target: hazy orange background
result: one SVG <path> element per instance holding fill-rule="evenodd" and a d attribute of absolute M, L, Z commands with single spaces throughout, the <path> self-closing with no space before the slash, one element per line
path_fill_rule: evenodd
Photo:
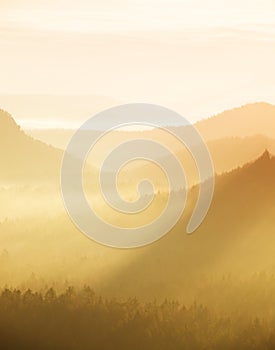
<path fill-rule="evenodd" d="M 10 112 L 25 128 L 74 127 L 97 111 L 115 104 L 136 101 L 150 102 L 165 105 L 176 110 L 193 121 L 212 115 L 226 109 L 250 102 L 263 101 L 274 103 L 275 69 L 275 3 L 271 1 L 230 1 L 142 0 L 64 1 L 0 1 L 0 45 L 1 51 L 0 80 L 0 106 Z"/>

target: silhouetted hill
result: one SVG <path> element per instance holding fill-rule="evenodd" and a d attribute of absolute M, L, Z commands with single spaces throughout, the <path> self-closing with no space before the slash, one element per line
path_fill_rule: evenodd
<path fill-rule="evenodd" d="M 272 153 L 275 154 L 275 140 L 262 135 L 257 135 L 243 138 L 236 137 L 212 140 L 207 143 L 208 148 L 212 158 L 215 174 L 221 174 L 230 171 L 249 162 L 258 157 L 267 149 Z M 180 150 L 176 150 L 175 154 L 182 164 L 187 176 L 188 182 L 191 186 L 199 182 L 198 171 L 195 162 L 187 149 L 182 147 Z M 129 179 L 137 177 L 141 178 L 145 175 L 154 174 L 154 179 L 158 179 L 160 181 L 156 167 L 154 164 L 147 163 L 141 167 L 133 166 L 132 168 L 128 167 Z M 170 156 L 162 157 L 163 161 L 168 163 Z M 182 187 L 179 183 L 177 187 Z"/>
<path fill-rule="evenodd" d="M 36 140 L 25 134 L 16 123 L 10 114 L 0 109 L 0 161 L 1 167 L 0 178 L 0 182 L 10 184 L 18 183 L 55 182 L 59 180 L 59 170 L 62 157 L 62 151 Z"/>
<path fill-rule="evenodd" d="M 207 143 L 213 162 L 215 168 L 215 172 L 219 174 L 230 171 L 249 162 L 258 157 L 263 153 L 265 149 L 269 150 L 273 154 L 275 154 L 275 140 L 267 137 L 263 135 L 253 135 L 255 136 L 241 137 L 235 137 L 220 139 L 212 140 Z"/>
<path fill-rule="evenodd" d="M 168 296 L 177 298 L 181 296 L 192 298 L 192 294 L 188 294 L 204 275 L 212 276 L 223 275 L 229 273 L 239 276 L 247 276 L 254 272 L 265 270 L 270 271 L 275 271 L 275 206 L 274 202 L 275 194 L 275 158 L 266 150 L 259 158 L 243 167 L 217 177 L 214 198 L 209 212 L 203 223 L 196 232 L 191 235 L 186 235 L 185 231 L 187 220 L 193 208 L 197 193 L 198 187 L 194 187 L 190 192 L 186 214 L 173 231 L 159 241 L 137 252 L 138 257 L 126 268 L 115 275 L 110 289 L 119 293 L 119 289 L 129 295 L 133 294 L 146 296 L 151 295 L 163 297 Z"/>

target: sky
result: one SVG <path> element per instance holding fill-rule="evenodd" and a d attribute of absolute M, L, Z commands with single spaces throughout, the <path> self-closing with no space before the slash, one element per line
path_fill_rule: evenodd
<path fill-rule="evenodd" d="M 56 127 L 80 123 L 96 112 L 113 105 L 129 102 L 144 102 L 160 104 L 173 109 L 193 121 L 210 116 L 226 109 L 257 101 L 275 102 L 274 90 L 275 82 L 275 1 L 260 0 L 256 1 L 236 0 L 227 1 L 207 0 L 96 0 L 60 1 L 16 0 L 0 1 L 0 107 L 7 109 L 26 126 Z"/>

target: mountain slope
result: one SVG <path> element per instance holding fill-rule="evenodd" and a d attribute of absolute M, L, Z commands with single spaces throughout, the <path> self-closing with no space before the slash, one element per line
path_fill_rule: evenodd
<path fill-rule="evenodd" d="M 0 109 L 0 162 L 1 166 L 0 175 L 0 182 L 3 184 L 21 184 L 19 183 L 29 184 L 55 181 L 55 182 L 59 181 L 59 170 L 62 157 L 62 151 L 33 139 L 25 134 L 16 123 L 10 114 Z"/>
<path fill-rule="evenodd" d="M 190 194 L 186 213 L 184 217 L 169 234 L 159 241 L 136 252 L 137 256 L 131 264 L 114 276 L 110 289 L 118 294 L 122 291 L 129 295 L 136 294 L 144 297 L 153 296 L 161 298 L 167 296 L 175 298 L 192 298 L 193 287 L 198 284 L 203 275 L 210 276 L 220 276 L 228 273 L 244 277 L 263 270 L 275 271 L 275 159 L 267 151 L 255 161 L 231 172 L 217 177 L 216 186 L 213 202 L 209 212 L 203 223 L 197 231 L 191 235 L 185 235 L 187 219 L 190 215 L 196 198 L 197 187 L 193 188 Z"/>
<path fill-rule="evenodd" d="M 217 139 L 207 142 L 207 145 L 211 154 L 216 174 L 220 174 L 230 171 L 251 161 L 252 161 L 258 157 L 266 150 L 275 155 L 275 140 L 267 137 L 263 135 L 255 135 L 242 138 L 240 137 L 234 137 L 221 139 Z"/>

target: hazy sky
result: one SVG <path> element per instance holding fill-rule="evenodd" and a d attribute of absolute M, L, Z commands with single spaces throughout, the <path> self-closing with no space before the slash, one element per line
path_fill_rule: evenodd
<path fill-rule="evenodd" d="M 227 1 L 215 0 L 96 0 L 58 1 L 18 0 L 0 1 L 0 95 L 6 94 L 87 95 L 105 96 L 107 101 L 104 107 L 108 107 L 111 101 L 118 103 L 142 101 L 161 104 L 176 110 L 193 120 L 208 116 L 227 108 L 254 101 L 265 101 L 275 103 L 274 87 L 275 83 L 275 1 L 260 0 L 256 1 L 236 0 Z M 20 103 L 15 104 L 8 98 L 0 96 L 0 106 L 7 108 L 19 119 L 44 120 L 74 118 L 66 114 L 73 99 L 62 99 L 64 106 L 59 106 L 58 115 L 49 102 L 45 102 L 44 112 L 39 114 L 39 102 L 27 103 L 20 114 Z M 93 111 L 85 106 L 83 114 Z"/>

